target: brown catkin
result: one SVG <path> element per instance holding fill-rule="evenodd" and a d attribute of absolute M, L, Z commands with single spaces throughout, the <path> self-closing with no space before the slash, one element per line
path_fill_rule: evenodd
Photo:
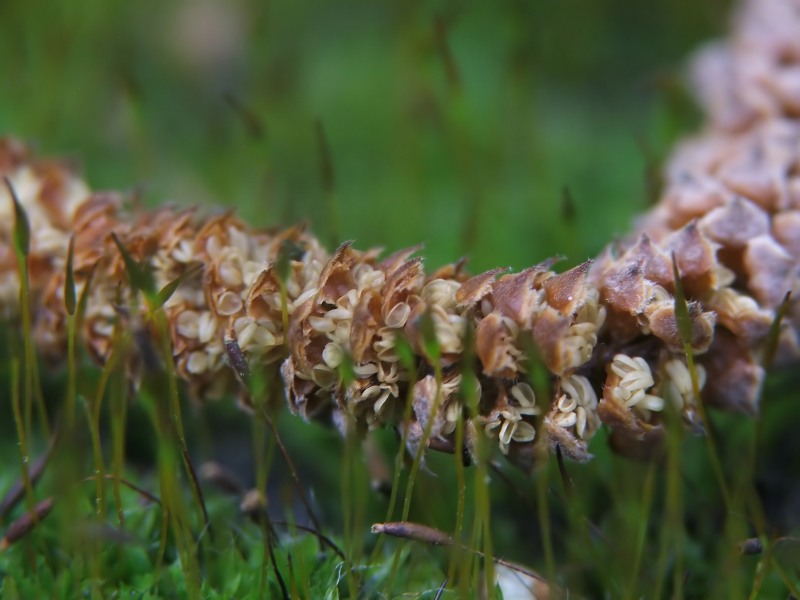
<path fill-rule="evenodd" d="M 345 242 L 331 255 L 302 227 L 276 231 L 252 229 L 228 211 L 203 217 L 191 210 L 128 213 L 123 195 L 92 192 L 68 166 L 31 157 L 24 146 L 10 138 L 0 142 L 0 173 L 8 178 L 31 222 L 30 274 L 36 343 L 45 355 L 60 355 L 65 345 L 64 277 L 68 242 L 74 236 L 74 271 L 78 295 L 91 280 L 80 334 L 95 360 L 107 359 L 117 326 L 149 331 L 144 302 L 136 299 L 116 239 L 135 260 L 148 264 L 157 290 L 196 267 L 164 305 L 177 371 L 197 397 L 215 397 L 241 389 L 236 374 L 266 372 L 282 378 L 290 410 L 306 418 L 326 419 L 345 431 L 391 425 L 405 432 L 409 447 L 452 448 L 467 397 L 477 398 L 477 418 L 466 421 L 466 444 L 470 452 L 481 429 L 516 463 L 529 466 L 541 447 L 557 446 L 572 460 L 587 460 L 589 440 L 603 423 L 611 429 L 611 447 L 629 456 L 647 457 L 658 451 L 663 437 L 663 411 L 674 406 L 689 427 L 700 427 L 693 382 L 684 349 L 687 341 L 696 357 L 696 374 L 704 403 L 755 414 L 764 374 L 762 364 L 770 330 L 787 292 L 793 294 L 777 340 L 776 365 L 794 364 L 800 358 L 798 284 L 800 249 L 800 3 L 792 0 L 750 0 L 739 10 L 730 39 L 704 48 L 694 61 L 695 89 L 708 118 L 704 130 L 679 145 L 665 169 L 666 186 L 659 204 L 638 220 L 635 232 L 590 261 L 558 275 L 547 261 L 516 274 L 497 269 L 469 277 L 460 261 L 427 274 L 413 247 L 382 259 L 377 251 L 360 251 Z M 18 312 L 19 277 L 12 241 L 14 208 L 9 193 L 0 191 L 0 309 L 7 318 Z M 681 333 L 676 312 L 674 266 L 680 274 L 690 322 L 688 341 Z M 552 394 L 537 399 L 529 376 L 535 359 L 551 373 Z M 411 422 L 400 423 L 410 401 Z"/>

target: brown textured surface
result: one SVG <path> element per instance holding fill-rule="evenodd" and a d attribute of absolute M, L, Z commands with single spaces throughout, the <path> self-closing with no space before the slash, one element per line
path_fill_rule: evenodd
<path fill-rule="evenodd" d="M 132 257 L 149 263 L 158 289 L 195 265 L 203 266 L 164 304 L 177 371 L 198 397 L 213 397 L 239 388 L 229 363 L 233 353 L 252 371 L 282 376 L 290 409 L 308 418 L 328 418 L 342 429 L 398 425 L 406 401 L 412 401 L 412 422 L 406 426 L 410 449 L 424 443 L 440 449 L 451 445 L 456 422 L 464 410 L 463 377 L 473 379 L 478 391 L 478 418 L 467 426 L 468 447 L 481 426 L 513 460 L 526 465 L 542 446 L 558 444 L 568 458 L 587 460 L 589 440 L 602 422 L 613 429 L 612 447 L 631 456 L 656 455 L 662 435 L 661 412 L 672 403 L 690 427 L 697 425 L 693 393 L 676 320 L 672 260 L 674 255 L 689 302 L 691 338 L 705 401 L 723 408 L 755 413 L 764 373 L 760 365 L 764 343 L 777 309 L 788 291 L 794 293 L 775 358 L 779 364 L 795 363 L 800 358 L 798 284 L 800 240 L 800 3 L 775 0 L 754 0 L 743 5 L 730 39 L 701 50 L 695 62 L 696 90 L 708 117 L 705 130 L 679 145 L 665 170 L 667 183 L 660 203 L 641 218 L 634 233 L 596 259 L 557 275 L 549 261 L 513 275 L 499 269 L 469 278 L 460 261 L 427 275 L 414 247 L 385 258 L 343 244 L 331 255 L 305 230 L 257 231 L 228 212 L 202 217 L 196 211 L 127 213 L 122 195 L 92 192 L 67 166 L 31 158 L 24 146 L 13 140 L 0 141 L 0 169 L 10 180 L 32 223 L 30 266 L 37 342 L 44 353 L 59 355 L 65 342 L 63 285 L 67 242 L 74 235 L 76 281 L 80 294 L 93 273 L 81 335 L 98 361 L 107 358 L 117 328 L 147 328 L 143 302 L 134 302 L 122 257 L 110 234 L 115 233 Z M 14 206 L 4 189 L 0 198 L 0 306 L 7 317 L 15 314 L 19 285 L 11 239 Z M 527 377 L 535 359 L 550 372 L 551 391 L 537 399 Z M 402 338 L 414 353 L 413 365 L 401 360 L 397 345 Z M 344 362 L 352 362 L 353 380 L 342 376 Z"/>

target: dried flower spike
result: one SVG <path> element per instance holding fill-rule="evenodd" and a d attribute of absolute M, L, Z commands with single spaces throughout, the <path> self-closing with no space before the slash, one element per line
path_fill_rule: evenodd
<path fill-rule="evenodd" d="M 610 426 L 612 447 L 626 454 L 639 457 L 656 455 L 663 437 L 663 411 L 676 409 L 689 427 L 697 428 L 696 409 L 699 400 L 722 408 L 756 413 L 769 337 L 775 340 L 775 365 L 796 364 L 800 358 L 800 142 L 800 14 L 779 0 L 748 0 L 740 10 L 730 39 L 705 48 L 695 60 L 696 91 L 708 118 L 702 133 L 680 144 L 665 169 L 666 187 L 661 201 L 639 220 L 635 231 L 593 260 L 558 274 L 551 259 L 516 274 L 498 268 L 470 278 L 461 261 L 427 274 L 415 246 L 382 259 L 378 250 L 362 251 L 345 242 L 331 255 L 303 227 L 271 232 L 252 228 L 228 212 L 204 216 L 193 210 L 128 213 L 123 195 L 94 192 L 66 165 L 34 158 L 20 142 L 0 140 L 0 173 L 10 184 L 0 191 L 0 310 L 8 319 L 17 313 L 20 284 L 14 247 L 13 216 L 23 210 L 30 224 L 28 260 L 36 342 L 43 353 L 59 357 L 66 343 L 66 315 L 80 297 L 86 303 L 80 333 L 93 358 L 106 361 L 120 325 L 155 336 L 150 312 L 164 310 L 176 369 L 196 397 L 210 398 L 238 391 L 250 372 L 282 377 L 289 409 L 306 418 L 327 420 L 347 432 L 392 425 L 405 435 L 410 451 L 422 445 L 453 450 L 458 423 L 464 421 L 468 455 L 479 435 L 486 435 L 511 459 L 525 465 L 544 448 L 556 447 L 573 460 L 589 459 L 589 443 L 600 425 Z M 676 311 L 676 288 L 685 292 L 690 324 L 688 338 L 695 360 L 702 398 L 695 398 Z M 545 368 L 551 386 L 534 394 L 530 372 Z M 790 298 L 776 336 L 770 333 L 786 294 Z"/>

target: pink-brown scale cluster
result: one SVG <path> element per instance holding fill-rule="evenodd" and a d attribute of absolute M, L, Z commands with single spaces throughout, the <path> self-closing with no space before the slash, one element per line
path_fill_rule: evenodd
<path fill-rule="evenodd" d="M 126 328 L 155 333 L 143 301 L 134 290 L 117 240 L 134 259 L 149 266 L 156 290 L 192 271 L 163 306 L 176 369 L 195 395 L 208 398 L 239 389 L 242 370 L 282 378 L 290 409 L 304 417 L 330 420 L 344 432 L 391 425 L 404 433 L 411 451 L 423 446 L 452 450 L 458 421 L 464 417 L 466 450 L 472 453 L 479 435 L 489 436 L 513 461 L 528 466 L 542 448 L 558 446 L 569 459 L 586 460 L 590 439 L 603 423 L 610 428 L 612 447 L 630 456 L 651 456 L 662 445 L 665 410 L 676 410 L 690 428 L 701 429 L 695 385 L 706 403 L 750 413 L 757 411 L 767 337 L 787 292 L 793 294 L 778 340 L 776 364 L 793 364 L 800 358 L 800 304 L 797 299 L 800 255 L 800 101 L 800 10 L 796 1 L 756 0 L 744 4 L 730 40 L 706 48 L 696 61 L 697 91 L 709 115 L 707 129 L 679 146 L 666 169 L 667 184 L 661 201 L 639 220 L 635 234 L 607 248 L 599 258 L 557 275 L 549 261 L 515 274 L 499 269 L 469 277 L 461 261 L 426 274 L 415 247 L 381 259 L 379 251 L 359 251 L 346 242 L 331 255 L 303 228 L 274 231 L 253 229 L 228 212 L 202 217 L 192 210 L 127 211 L 123 194 L 92 193 L 67 165 L 33 159 L 22 145 L 10 140 L 0 141 L 0 173 L 8 178 L 32 225 L 29 265 L 36 342 L 45 354 L 58 355 L 65 345 L 64 283 L 68 240 L 73 237 L 76 291 L 87 296 L 80 335 L 95 359 L 106 361 L 117 338 Z M 0 193 L 0 308 L 7 317 L 17 313 L 20 282 L 12 241 L 14 207 L 5 188 Z M 676 267 L 688 302 L 689 334 L 686 340 L 676 316 Z M 532 373 L 539 368 L 549 373 L 549 388 L 534 390 Z M 685 354 L 686 342 L 697 360 L 694 379 Z"/>
<path fill-rule="evenodd" d="M 800 354 L 800 157 L 800 4 L 796 0 L 753 0 L 745 2 L 736 16 L 731 38 L 700 50 L 692 68 L 695 90 L 708 118 L 706 127 L 696 136 L 680 143 L 665 169 L 666 188 L 659 203 L 638 221 L 636 234 L 605 251 L 593 274 L 608 312 L 607 342 L 618 354 L 608 371 L 600 417 L 616 431 L 612 443 L 637 455 L 653 440 L 661 436 L 659 422 L 626 397 L 661 396 L 666 381 L 673 398 L 681 397 L 686 421 L 695 422 L 692 394 L 676 393 L 687 388 L 683 355 L 674 314 L 672 256 L 676 259 L 690 305 L 693 351 L 698 355 L 699 373 L 704 381 L 703 400 L 712 405 L 755 414 L 763 380 L 765 344 L 770 328 L 787 293 L 792 294 L 787 317 L 781 326 L 775 365 L 796 364 Z"/>
<path fill-rule="evenodd" d="M 297 227 L 281 232 L 253 230 L 229 213 L 200 218 L 195 211 L 164 209 L 130 214 L 122 194 L 90 192 L 68 166 L 33 160 L 22 145 L 6 140 L 0 148 L 0 167 L 31 223 L 30 273 L 35 339 L 43 354 L 62 355 L 66 336 L 65 284 L 68 241 L 74 242 L 73 268 L 77 295 L 86 298 L 80 334 L 92 356 L 100 362 L 107 360 L 117 340 L 127 331 L 156 333 L 145 301 L 134 288 L 118 241 L 129 256 L 149 269 L 156 290 L 196 268 L 163 305 L 176 369 L 197 396 L 210 397 L 236 389 L 237 360 L 244 360 L 248 371 L 280 370 L 291 410 L 308 417 L 328 418 L 344 429 L 352 423 L 361 430 L 386 424 L 399 425 L 408 401 L 413 405 L 407 429 L 409 446 L 451 447 L 458 419 L 466 413 L 462 381 L 470 377 L 478 419 L 468 423 L 467 448 L 471 449 L 479 427 L 507 454 L 534 443 L 539 419 L 558 437 L 569 431 L 578 440 L 576 458 L 584 456 L 586 443 L 598 426 L 597 396 L 587 378 L 576 371 L 591 359 L 606 314 L 587 278 L 589 263 L 557 276 L 546 263 L 516 274 L 504 274 L 498 269 L 470 278 L 459 261 L 427 275 L 414 247 L 380 260 L 378 251 L 362 252 L 345 243 L 330 257 L 313 237 Z M 9 191 L 3 191 L 3 309 L 10 315 L 18 309 L 19 275 L 11 241 L 15 210 Z M 526 377 L 533 350 L 553 374 L 558 394 L 551 409 L 537 399 Z M 411 359 L 402 360 L 400 344 L 411 350 Z M 352 373 L 348 378 L 341 367 L 346 361 Z"/>

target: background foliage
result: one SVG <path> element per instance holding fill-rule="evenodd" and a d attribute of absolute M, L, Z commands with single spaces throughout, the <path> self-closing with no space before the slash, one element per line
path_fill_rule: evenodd
<path fill-rule="evenodd" d="M 678 0 L 527 0 L 370 3 L 362 0 L 311 3 L 208 0 L 116 3 L 93 0 L 77 3 L 7 1 L 0 4 L 0 131 L 32 142 L 42 154 L 74 156 L 94 188 L 137 188 L 146 204 L 176 203 L 233 206 L 251 223 L 267 226 L 306 220 L 330 244 L 354 238 L 360 248 L 379 245 L 391 250 L 424 242 L 427 265 L 434 267 L 467 254 L 473 272 L 502 264 L 520 268 L 561 253 L 569 266 L 596 254 L 606 242 L 629 229 L 632 217 L 655 199 L 658 167 L 677 137 L 699 126 L 699 118 L 681 83 L 682 70 L 689 50 L 724 31 L 730 2 Z M 604 590 L 644 592 L 657 583 L 646 574 L 629 588 L 627 578 L 640 534 L 658 537 L 659 519 L 648 520 L 640 498 L 649 467 L 613 458 L 600 438 L 592 445 L 599 458 L 588 466 L 569 466 L 577 491 L 576 508 L 566 505 L 552 468 L 545 484 L 559 566 L 554 570 L 591 594 Z M 368 523 L 385 518 L 386 500 L 369 490 L 367 474 L 334 433 L 284 417 L 280 430 L 331 536 L 340 536 L 351 511 L 365 539 L 349 543 L 352 549 L 369 540 Z M 680 464 L 687 510 L 687 594 L 749 589 L 757 559 L 730 578 L 729 547 L 719 547 L 720 499 L 701 440 L 687 439 Z M 188 408 L 187 428 L 196 462 L 216 457 L 251 486 L 267 445 L 251 420 L 227 404 Z M 545 570 L 535 478 L 511 471 L 516 489 L 494 481 L 492 526 L 498 553 Z M 261 550 L 232 551 L 258 536 L 243 523 L 233 501 L 211 495 L 212 515 L 228 526 L 206 592 L 232 598 L 255 592 L 247 565 L 261 565 Z M 772 382 L 762 486 L 769 511 L 786 531 L 786 499 L 796 492 L 785 476 L 795 465 L 785 441 L 789 382 Z M 118 568 L 108 576 L 109 586 L 177 597 L 187 593 L 170 575 L 156 576 L 147 551 L 115 539 L 103 559 Z M 28 572 L 3 588 L 7 598 L 47 573 L 67 591 L 83 584 L 59 579 L 56 526 L 19 552 L 0 557 L 0 576 Z M 421 474 L 412 517 L 451 531 L 456 493 L 451 457 L 430 457 L 431 472 Z M 404 588 L 379 577 L 367 594 L 436 589 L 448 567 L 445 553 L 403 547 L 386 558 L 402 556 Z M 127 467 L 154 486 L 155 442 L 145 413 L 133 404 L 128 417 Z M 726 473 L 734 474 L 752 424 L 739 417 L 718 418 Z M 274 518 L 300 513 L 280 459 L 273 460 L 268 492 Z M 0 407 L 4 465 L 17 465 L 16 437 L 9 407 Z M 571 526 L 576 514 L 597 526 L 587 546 Z M 56 406 L 62 373 L 45 376 L 46 390 Z M 664 481 L 657 474 L 653 514 L 661 514 Z M 139 531 L 158 530 L 158 520 L 143 510 Z M 329 589 L 336 560 L 322 568 L 320 589 Z M 314 556 L 304 537 L 284 545 L 301 544 L 296 556 Z M 18 472 L 4 469 L 0 490 L 6 490 Z M 390 454 L 397 447 L 388 431 L 379 441 Z M 3 389 L 9 389 L 9 354 L 4 354 Z M 771 462 L 777 454 L 785 457 L 780 469 Z M 620 555 L 611 561 L 607 543 Z"/>
<path fill-rule="evenodd" d="M 81 4 L 4 2 L 2 11 L 0 123 L 5 130 L 37 143 L 42 152 L 77 157 L 95 187 L 144 186 L 148 202 L 219 203 L 236 206 L 247 219 L 272 224 L 308 219 L 323 236 L 335 224 L 337 238 L 393 248 L 425 241 L 430 262 L 436 265 L 468 252 L 476 270 L 499 264 L 527 265 L 552 252 L 567 253 L 574 262 L 596 253 L 614 234 L 628 230 L 630 216 L 647 204 L 642 175 L 647 161 L 662 157 L 677 132 L 693 124 L 677 82 L 688 51 L 725 29 L 728 2 L 606 0 L 372 3 L 355 0 L 319 3 L 216 1 L 110 3 L 90 0 Z M 331 221 L 321 174 L 316 125 L 324 126 L 334 170 L 337 217 Z M 561 189 L 572 189 L 579 219 L 570 241 L 558 226 Z"/>

